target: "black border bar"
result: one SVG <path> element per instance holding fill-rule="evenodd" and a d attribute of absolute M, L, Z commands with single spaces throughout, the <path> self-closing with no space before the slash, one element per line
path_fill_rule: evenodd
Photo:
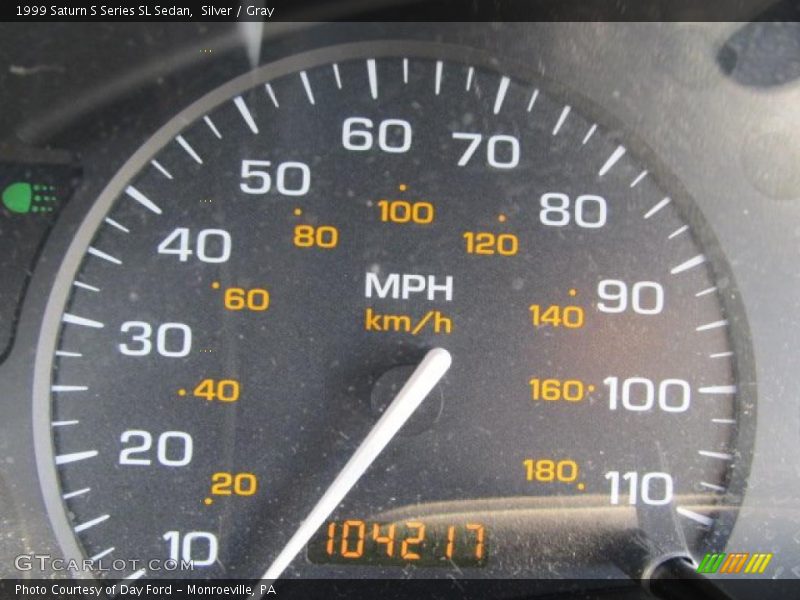
<path fill-rule="evenodd" d="M 800 21 L 800 3 L 796 0 L 204 0 L 198 3 L 187 0 L 101 0 L 96 3 L 79 4 L 65 0 L 11 0 L 0 4 L 0 20 L 21 23 L 54 22 L 230 22 L 243 21 L 286 22 L 335 21 L 434 22 L 475 22 L 498 21 L 510 22 L 609 21 L 643 22 L 648 21 Z"/>

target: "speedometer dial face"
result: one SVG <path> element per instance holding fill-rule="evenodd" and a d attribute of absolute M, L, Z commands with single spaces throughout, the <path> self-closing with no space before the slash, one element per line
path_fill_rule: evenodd
<path fill-rule="evenodd" d="M 277 555 L 429 350 L 444 347 L 452 356 L 452 367 L 286 570 L 289 576 L 387 576 L 466 577 L 613 576 L 669 552 L 696 554 L 730 534 L 737 475 L 747 469 L 746 431 L 754 409 L 741 382 L 742 365 L 732 284 L 697 211 L 648 154 L 578 97 L 546 81 L 524 80 L 449 48 L 363 46 L 319 52 L 258 71 L 211 94 L 170 123 L 131 159 L 95 204 L 65 259 L 43 335 L 51 337 L 38 364 L 47 386 L 39 397 L 51 407 L 53 489 L 46 489 L 65 546 L 94 559 L 194 560 L 187 577 L 258 577 Z M 636 566 L 631 539 L 638 530 L 650 543 L 645 562 Z M 175 576 L 145 565 L 122 576 Z"/>

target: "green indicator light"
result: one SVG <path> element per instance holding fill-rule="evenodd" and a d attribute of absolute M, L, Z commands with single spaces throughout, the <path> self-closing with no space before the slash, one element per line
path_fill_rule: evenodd
<path fill-rule="evenodd" d="M 5 207 L 12 212 L 22 214 L 31 213 L 43 213 L 52 212 L 57 198 L 54 193 L 55 191 L 55 186 L 44 184 L 33 184 L 26 182 L 16 182 L 7 186 L 2 193 L 2 202 Z"/>

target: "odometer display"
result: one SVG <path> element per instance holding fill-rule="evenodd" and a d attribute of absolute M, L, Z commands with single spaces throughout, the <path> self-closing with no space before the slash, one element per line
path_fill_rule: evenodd
<path fill-rule="evenodd" d="M 446 375 L 286 571 L 289 576 L 400 576 L 410 568 L 429 576 L 619 576 L 633 530 L 645 531 L 658 553 L 701 553 L 711 539 L 724 540 L 732 524 L 730 484 L 737 470 L 746 469 L 749 450 L 737 444 L 737 433 L 754 408 L 739 385 L 731 282 L 697 211 L 660 167 L 581 99 L 548 82 L 517 79 L 453 48 L 413 45 L 402 51 L 370 45 L 313 53 L 256 71 L 210 94 L 163 128 L 115 177 L 87 217 L 64 262 L 50 305 L 38 366 L 48 381 L 36 400 L 51 405 L 52 463 L 61 491 L 46 490 L 66 547 L 96 559 L 147 557 L 195 561 L 188 577 L 258 577 L 294 532 L 429 349 L 446 348 L 453 360 Z M 136 571 L 123 576 L 175 576 L 175 572 Z"/>
<path fill-rule="evenodd" d="M 346 519 L 340 522 L 330 521 L 310 542 L 307 554 L 310 561 L 317 563 L 363 564 L 405 566 L 483 567 L 488 557 L 487 531 L 482 523 L 438 524 L 421 521 L 408 521 L 397 523 L 370 522 L 359 519 Z"/>

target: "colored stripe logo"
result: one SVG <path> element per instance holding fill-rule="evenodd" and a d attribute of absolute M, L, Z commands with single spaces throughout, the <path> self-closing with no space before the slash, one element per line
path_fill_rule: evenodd
<path fill-rule="evenodd" d="M 707 553 L 698 566 L 696 572 L 704 574 L 712 574 L 716 573 L 725 574 L 763 574 L 773 557 L 773 553 Z"/>

